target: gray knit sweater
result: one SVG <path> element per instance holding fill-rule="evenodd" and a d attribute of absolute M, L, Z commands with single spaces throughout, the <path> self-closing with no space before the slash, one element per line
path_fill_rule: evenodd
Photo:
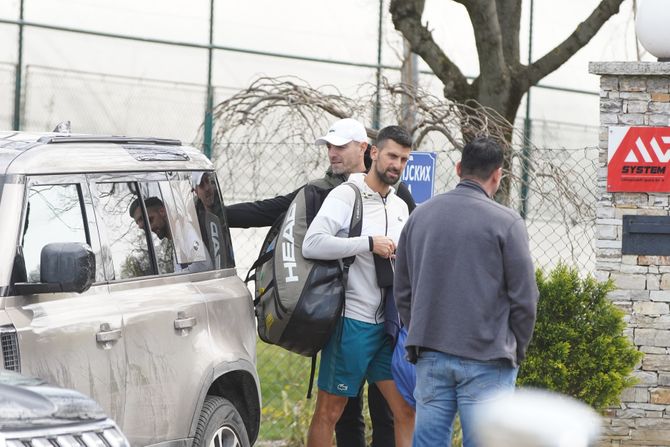
<path fill-rule="evenodd" d="M 478 183 L 464 179 L 451 191 L 437 196 L 418 207 L 410 217 L 402 232 L 397 249 L 394 289 L 395 297 L 402 321 L 410 328 L 406 345 L 422 347 L 477 360 L 508 359 L 516 366 L 523 359 L 534 328 L 538 295 L 533 265 L 529 252 L 528 239 L 525 223 L 516 212 L 493 201 Z"/>

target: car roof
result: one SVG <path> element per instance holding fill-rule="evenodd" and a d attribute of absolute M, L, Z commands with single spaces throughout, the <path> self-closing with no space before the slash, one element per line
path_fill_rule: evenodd
<path fill-rule="evenodd" d="M 145 171 L 186 170 L 213 170 L 211 162 L 198 150 L 191 146 L 182 144 L 179 140 L 149 137 L 135 137 L 81 134 L 12 132 L 0 131 L 0 174 L 12 175 L 31 174 L 60 174 L 90 172 L 122 172 Z"/>

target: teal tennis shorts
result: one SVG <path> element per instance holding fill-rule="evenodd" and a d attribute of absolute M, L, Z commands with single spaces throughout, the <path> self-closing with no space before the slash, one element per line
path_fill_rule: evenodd
<path fill-rule="evenodd" d="M 358 395 L 362 385 L 366 379 L 369 384 L 384 380 L 392 380 L 391 364 L 393 352 L 389 338 L 385 333 L 383 324 L 372 324 L 343 317 L 327 344 L 321 352 L 320 366 L 318 380 L 318 388 L 329 393 L 341 396 L 354 397 Z"/>

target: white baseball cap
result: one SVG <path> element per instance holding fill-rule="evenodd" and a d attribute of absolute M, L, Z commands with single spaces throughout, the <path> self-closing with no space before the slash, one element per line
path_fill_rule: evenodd
<path fill-rule="evenodd" d="M 196 187 L 201 185 L 204 176 L 206 175 L 209 177 L 210 172 L 204 171 L 195 171 L 191 173 L 192 188 L 193 186 L 194 190 Z"/>
<path fill-rule="evenodd" d="M 346 118 L 337 121 L 333 124 L 325 135 L 315 141 L 315 144 L 322 145 L 329 143 L 336 146 L 343 146 L 352 141 L 361 142 L 367 142 L 367 133 L 364 126 L 357 120 L 350 118 Z"/>

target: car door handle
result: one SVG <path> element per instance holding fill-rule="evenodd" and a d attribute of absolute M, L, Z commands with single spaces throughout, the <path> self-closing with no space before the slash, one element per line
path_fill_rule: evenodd
<path fill-rule="evenodd" d="M 100 326 L 100 331 L 96 333 L 96 342 L 106 344 L 119 340 L 121 337 L 121 329 L 112 329 L 108 323 L 102 323 Z"/>
<path fill-rule="evenodd" d="M 185 312 L 179 311 L 177 317 L 174 321 L 174 330 L 180 330 L 189 329 L 193 327 L 198 323 L 196 317 L 187 317 Z"/>

